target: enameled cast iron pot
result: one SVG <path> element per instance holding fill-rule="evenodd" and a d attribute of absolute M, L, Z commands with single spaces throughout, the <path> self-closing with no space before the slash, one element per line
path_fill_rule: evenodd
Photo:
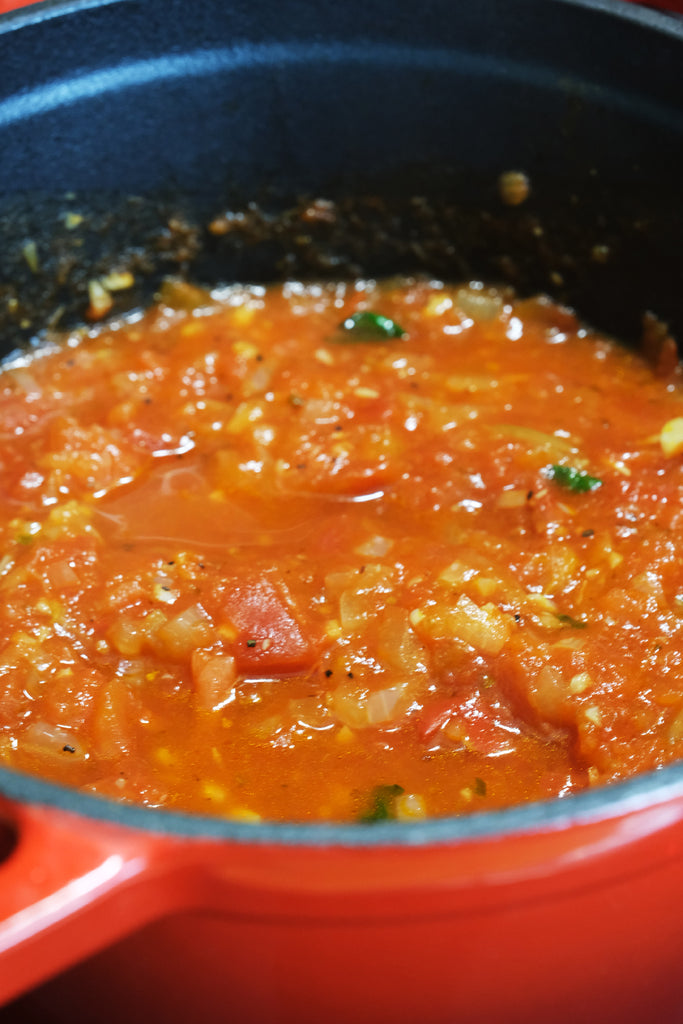
<path fill-rule="evenodd" d="M 74 0 L 44 5 L 0 20 L 0 332 L 9 348 L 47 323 L 77 320 L 88 277 L 122 254 L 138 259 L 138 278 L 149 292 L 169 269 L 202 280 L 282 274 L 425 269 L 454 277 L 483 274 L 527 289 L 551 290 L 600 326 L 635 338 L 643 311 L 650 308 L 682 337 L 683 27 L 672 17 L 604 0 L 426 0 L 417 5 L 387 0 L 350 0 L 327 6 L 312 0 Z M 248 825 L 120 806 L 0 770 L 0 809 L 13 847 L 0 866 L 0 1001 L 5 1019 L 169 1021 L 414 1022 L 683 1022 L 683 765 L 599 791 L 469 819 L 363 827 Z M 300 193 L 337 197 L 349 218 L 349 233 L 300 242 L 295 199 Z M 203 230 L 212 213 L 257 199 L 245 236 L 220 244 Z M 533 195 L 521 209 L 501 207 L 495 178 L 509 168 L 528 172 Z M 65 208 L 92 211 L 77 254 L 63 229 Z M 30 238 L 42 261 L 28 270 L 21 253 Z"/>

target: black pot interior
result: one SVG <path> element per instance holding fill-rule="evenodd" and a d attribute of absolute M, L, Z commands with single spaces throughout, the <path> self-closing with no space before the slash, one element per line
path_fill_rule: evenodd
<path fill-rule="evenodd" d="M 411 7 L 382 0 L 355 0 L 325 5 L 306 0 L 249 3 L 245 0 L 115 0 L 44 4 L 0 21 L 0 215 L 0 334 L 5 351 L 48 326 L 70 326 L 84 316 L 88 280 L 115 268 L 133 270 L 137 286 L 119 297 L 127 308 L 148 301 L 164 274 L 181 273 L 205 285 L 229 280 L 424 272 L 451 279 L 482 278 L 512 283 L 521 292 L 544 291 L 576 307 L 585 319 L 630 341 L 639 337 L 643 312 L 650 310 L 683 337 L 680 181 L 683 177 L 683 28 L 677 20 L 614 2 L 579 0 L 427 0 L 416 17 Z M 518 208 L 503 205 L 497 191 L 498 175 L 510 169 L 522 170 L 531 178 L 532 196 Z M 313 223 L 302 217 L 311 198 L 336 199 L 337 220 Z M 236 229 L 219 236 L 206 228 L 219 214 L 247 210 Z"/>
<path fill-rule="evenodd" d="M 419 9 L 390 0 L 348 0 L 334 5 L 305 0 L 122 0 L 48 3 L 0 20 L 0 345 L 5 353 L 49 327 L 77 324 L 85 314 L 88 280 L 114 269 L 132 269 L 137 285 L 122 296 L 118 310 L 148 302 L 163 275 L 179 273 L 208 286 L 224 281 L 423 272 L 452 280 L 482 277 L 528 292 L 543 291 L 575 307 L 586 320 L 629 341 L 639 338 L 643 313 L 651 310 L 683 340 L 683 259 L 681 201 L 683 154 L 683 22 L 611 0 L 426 0 Z M 5 772 L 4 791 L 29 799 L 47 797 L 72 809 L 80 799 Z M 532 195 L 520 206 L 506 206 L 498 196 L 497 177 L 512 168 L 528 174 Z M 683 774 L 678 766 L 626 787 L 624 799 L 639 802 L 668 778 L 679 788 Z M 335 219 L 311 222 L 306 213 L 312 198 L 335 201 Z M 507 828 L 539 822 L 538 812 L 529 807 L 503 816 Z M 143 808 L 121 811 L 129 823 L 146 824 Z M 586 813 L 599 814 L 602 796 L 587 793 Z M 215 218 L 232 229 L 217 234 Z M 496 829 L 482 823 L 459 831 Z M 440 837 L 445 823 L 432 823 Z"/>

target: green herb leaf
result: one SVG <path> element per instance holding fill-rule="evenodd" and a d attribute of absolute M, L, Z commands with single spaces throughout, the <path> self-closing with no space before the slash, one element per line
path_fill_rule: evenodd
<path fill-rule="evenodd" d="M 552 479 L 559 484 L 575 492 L 586 492 L 595 490 L 602 486 L 602 480 L 590 475 L 584 471 L 565 465 L 553 464 L 550 468 L 549 474 Z"/>
<path fill-rule="evenodd" d="M 587 624 L 585 621 L 575 619 L 567 614 L 561 613 L 556 615 L 556 619 L 564 625 L 570 626 L 574 628 L 585 628 Z"/>
<path fill-rule="evenodd" d="M 359 311 L 346 318 L 339 326 L 344 341 L 362 342 L 371 341 L 384 341 L 384 340 L 404 337 L 406 332 L 393 320 L 381 314 L 369 311 Z"/>
<path fill-rule="evenodd" d="M 381 785 L 376 787 L 371 791 L 369 803 L 365 811 L 361 812 L 358 819 L 360 823 L 371 824 L 388 820 L 394 820 L 396 816 L 395 809 L 395 799 L 404 792 L 404 788 L 396 783 L 391 785 Z"/>

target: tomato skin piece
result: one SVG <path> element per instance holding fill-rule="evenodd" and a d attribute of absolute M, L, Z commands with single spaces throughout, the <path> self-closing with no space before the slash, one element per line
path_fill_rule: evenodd
<path fill-rule="evenodd" d="M 421 741 L 426 743 L 446 725 L 456 713 L 456 698 L 444 698 L 438 701 L 434 701 L 422 714 L 418 727 L 418 733 Z"/>
<path fill-rule="evenodd" d="M 295 672 L 312 666 L 318 655 L 318 644 L 308 634 L 305 623 L 294 610 L 286 586 L 266 578 L 237 582 L 230 588 L 224 603 L 224 609 L 231 625 L 238 634 L 231 647 L 239 673 L 251 673 L 261 670 L 272 672 Z"/>
<path fill-rule="evenodd" d="M 496 756 L 513 751 L 517 746 L 521 732 L 520 724 L 504 701 L 497 696 L 495 689 L 490 692 L 480 691 L 476 688 L 467 688 L 455 697 L 435 702 L 424 714 L 419 731 L 424 742 L 428 743 L 442 736 L 449 745 L 457 744 L 486 756 Z"/>

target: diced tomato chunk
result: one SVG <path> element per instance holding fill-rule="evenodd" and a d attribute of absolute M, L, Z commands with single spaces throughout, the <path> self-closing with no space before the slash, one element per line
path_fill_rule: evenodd
<path fill-rule="evenodd" d="M 236 584 L 226 596 L 225 611 L 230 623 L 238 632 L 232 648 L 239 672 L 251 672 L 261 670 L 272 672 L 293 672 L 311 666 L 317 656 L 317 642 L 308 634 L 303 621 L 294 610 L 285 586 L 264 578 Z"/>

